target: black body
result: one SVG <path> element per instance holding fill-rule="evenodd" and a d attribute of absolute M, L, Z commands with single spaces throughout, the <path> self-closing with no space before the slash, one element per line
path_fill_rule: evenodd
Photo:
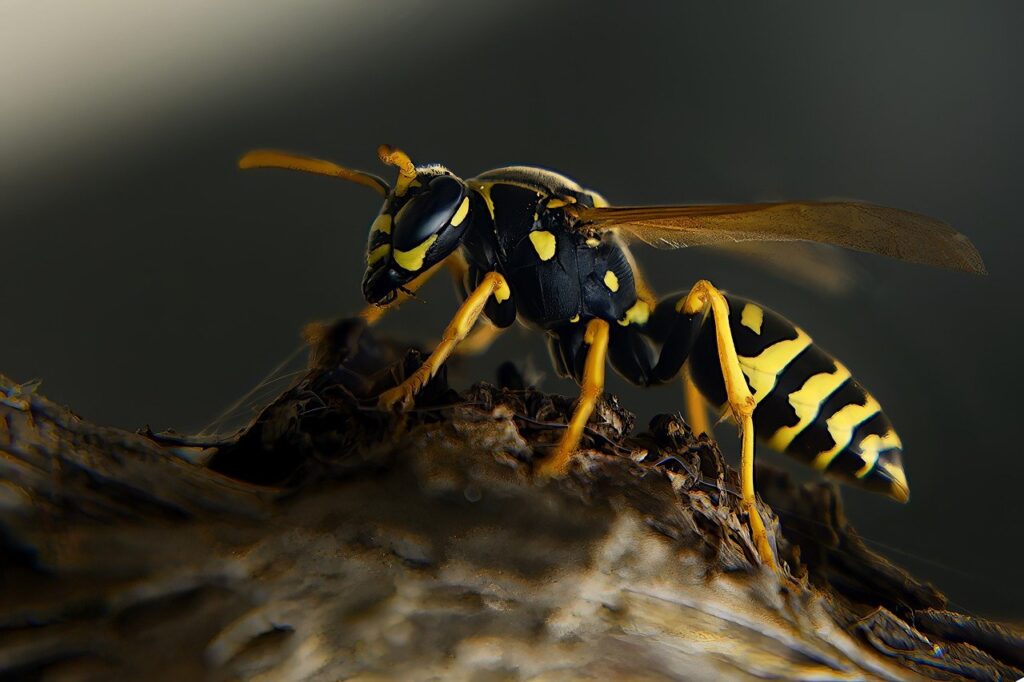
<path fill-rule="evenodd" d="M 610 323 L 608 357 L 614 368 L 628 380 L 643 387 L 679 377 L 685 362 L 695 384 L 710 403 L 724 409 L 725 395 L 717 352 L 714 317 L 679 313 L 683 292 L 656 301 L 641 280 L 627 246 L 611 231 L 590 234 L 573 228 L 573 207 L 606 206 L 603 197 L 554 172 L 529 167 L 494 169 L 464 183 L 441 166 L 417 167 L 418 177 L 388 197 L 370 237 L 364 292 L 370 302 L 388 301 L 396 289 L 448 257 L 463 258 L 468 266 L 460 286 L 464 299 L 489 272 L 499 272 L 508 283 L 509 296 L 488 298 L 484 313 L 494 325 L 505 328 L 518 319 L 547 333 L 553 363 L 560 374 L 581 381 L 587 352 L 584 336 L 588 320 L 599 318 Z M 847 480 L 905 501 L 907 494 L 899 440 L 876 401 L 850 376 L 846 368 L 813 344 L 807 334 L 777 314 L 744 299 L 728 295 L 730 326 L 742 369 L 758 405 L 753 415 L 756 435 L 768 445 Z"/>

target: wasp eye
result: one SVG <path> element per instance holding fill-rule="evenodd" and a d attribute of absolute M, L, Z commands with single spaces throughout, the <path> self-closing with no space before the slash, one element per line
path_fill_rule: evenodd
<path fill-rule="evenodd" d="M 405 250 L 417 247 L 427 239 L 441 230 L 450 222 L 465 195 L 464 185 L 454 177 L 441 175 L 432 179 L 420 193 L 409 200 L 396 215 L 394 221 L 393 236 L 395 249 Z"/>

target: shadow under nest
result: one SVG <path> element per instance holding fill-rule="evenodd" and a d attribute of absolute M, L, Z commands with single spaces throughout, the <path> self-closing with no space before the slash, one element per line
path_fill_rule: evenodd
<path fill-rule="evenodd" d="M 764 465 L 757 468 L 760 509 L 786 574 L 781 578 L 759 566 L 738 495 L 738 479 L 710 438 L 695 435 L 677 415 L 658 415 L 639 433 L 633 416 L 608 394 L 598 404 L 569 477 L 541 484 L 532 478 L 532 462 L 554 447 L 571 413 L 574 400 L 528 388 L 512 364 L 499 368 L 497 385 L 481 383 L 460 394 L 448 387 L 443 371 L 426 386 L 408 415 L 376 411 L 375 397 L 418 367 L 422 354 L 371 334 L 359 320 L 346 320 L 325 328 L 311 351 L 308 372 L 235 437 L 219 442 L 146 430 L 137 434 L 91 425 L 0 376 L 0 552 L 0 672 L 37 679 L 101 679 L 115 675 L 170 679 L 192 674 L 212 679 L 343 679 L 366 674 L 407 679 L 565 679 L 642 675 L 645 679 L 796 678 L 833 679 L 1017 679 L 1024 675 L 1024 636 L 1003 626 L 949 610 L 942 594 L 868 549 L 845 519 L 837 488 L 824 482 L 796 486 L 785 474 Z"/>

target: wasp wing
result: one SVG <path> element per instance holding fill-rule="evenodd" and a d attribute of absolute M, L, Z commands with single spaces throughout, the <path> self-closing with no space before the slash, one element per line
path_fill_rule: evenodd
<path fill-rule="evenodd" d="M 806 288 L 810 288 L 827 295 L 836 296 L 847 295 L 859 287 L 865 279 L 866 274 L 847 252 L 837 247 L 805 241 L 769 242 L 746 241 L 722 243 L 709 247 L 716 252 L 743 263 L 755 266 L 773 276 Z"/>
<path fill-rule="evenodd" d="M 986 272 L 981 256 L 968 238 L 938 220 L 903 210 L 856 202 L 785 202 L 756 204 L 580 208 L 577 212 L 579 229 L 614 230 L 627 238 L 635 238 L 659 248 L 683 248 L 693 246 L 754 241 L 805 241 L 836 245 L 851 249 L 888 256 L 906 261 L 977 273 Z"/>

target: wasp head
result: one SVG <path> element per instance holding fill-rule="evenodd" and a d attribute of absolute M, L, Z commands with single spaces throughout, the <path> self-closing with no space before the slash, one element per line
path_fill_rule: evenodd
<path fill-rule="evenodd" d="M 363 293 L 369 303 L 382 305 L 390 302 L 405 285 L 443 260 L 458 247 L 469 224 L 470 201 L 466 184 L 448 170 L 438 165 L 414 166 L 406 154 L 387 145 L 380 145 L 377 152 L 384 163 L 398 167 L 399 175 L 394 187 L 376 175 L 343 167 L 328 161 L 272 150 L 256 150 L 246 153 L 239 161 L 239 168 L 283 168 L 333 176 L 371 188 L 384 197 L 383 207 L 371 226 L 366 255 L 367 268 L 363 281 Z"/>
<path fill-rule="evenodd" d="M 367 267 L 362 286 L 366 302 L 381 305 L 391 302 L 401 288 L 444 259 L 458 247 L 469 223 L 470 200 L 466 183 L 443 167 L 435 165 L 416 167 L 403 152 L 382 144 L 378 151 L 383 162 L 399 167 L 399 175 L 395 186 L 389 189 L 380 212 L 371 226 L 367 247 Z"/>

